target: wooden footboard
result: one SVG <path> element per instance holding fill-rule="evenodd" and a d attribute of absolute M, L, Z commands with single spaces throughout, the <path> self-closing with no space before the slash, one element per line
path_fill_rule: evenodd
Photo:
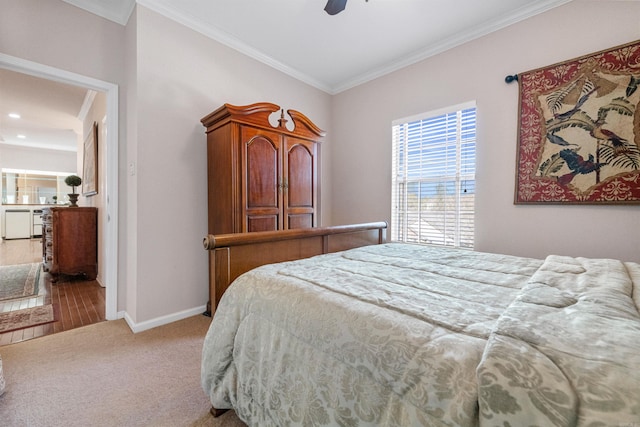
<path fill-rule="evenodd" d="M 367 245 L 385 243 L 387 222 L 374 222 L 361 224 L 277 231 L 210 235 L 204 238 L 203 245 L 209 252 L 209 300 L 206 315 L 213 314 L 223 294 L 232 281 L 243 273 L 261 265 L 300 259 L 322 254 L 335 252 Z"/>

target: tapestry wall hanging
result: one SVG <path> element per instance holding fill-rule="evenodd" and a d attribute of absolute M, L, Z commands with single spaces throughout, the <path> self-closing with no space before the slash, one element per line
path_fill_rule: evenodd
<path fill-rule="evenodd" d="M 597 204 L 640 203 L 640 40 L 622 46 L 517 75 L 519 87 L 519 121 L 515 203 L 572 203 Z"/>

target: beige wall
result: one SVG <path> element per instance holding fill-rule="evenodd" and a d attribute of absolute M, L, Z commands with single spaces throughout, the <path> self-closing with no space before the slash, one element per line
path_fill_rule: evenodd
<path fill-rule="evenodd" d="M 125 172 L 119 183 L 120 187 L 126 187 L 126 194 L 119 197 L 119 202 L 126 207 L 126 213 L 120 217 L 119 226 L 119 235 L 127 236 L 125 240 L 120 242 L 120 247 L 125 249 L 119 258 L 119 270 L 120 280 L 126 284 L 125 292 L 118 293 L 118 307 L 125 307 L 129 316 L 133 319 L 137 318 L 137 260 L 136 256 L 138 245 L 136 222 L 137 214 L 137 193 L 136 176 Z M 120 127 L 126 129 L 126 136 L 127 144 L 119 152 L 120 169 L 128 170 L 130 159 L 134 159 L 137 149 L 137 69 L 137 54 L 138 50 L 137 35 L 137 11 L 134 9 L 125 30 L 125 86 L 120 90 L 125 104 L 125 120 L 120 122 Z"/>
<path fill-rule="evenodd" d="M 208 277 L 207 254 L 201 243 L 207 231 L 206 153 L 205 130 L 199 120 L 224 103 L 242 105 L 265 101 L 301 111 L 322 128 L 329 128 L 330 96 L 143 7 L 137 6 L 136 111 L 128 114 L 137 116 L 135 149 L 127 161 L 136 163 L 136 179 L 127 178 L 136 194 L 135 221 L 137 251 L 129 254 L 129 260 L 137 260 L 136 320 L 141 321 L 192 308 L 206 302 Z M 323 193 L 322 203 L 328 217 L 331 211 L 328 194 Z M 322 148 L 323 154 L 331 149 L 329 140 Z M 327 179 L 331 176 L 325 168 L 323 175 Z"/>
<path fill-rule="evenodd" d="M 24 169 L 29 170 L 61 172 L 73 172 L 77 170 L 76 153 L 56 150 L 46 150 L 27 147 L 23 147 L 8 145 L 2 145 L 0 148 L 0 168 Z"/>
<path fill-rule="evenodd" d="M 503 82 L 506 75 L 523 72 L 633 41 L 640 37 L 640 1 L 576 1 L 560 7 L 338 95 L 332 101 L 332 139 L 336 141 L 331 160 L 333 179 L 332 200 L 334 207 L 333 222 L 340 223 L 390 219 L 391 145 L 390 129 L 392 120 L 472 100 L 477 101 L 477 175 L 476 250 L 540 257 L 553 253 L 580 256 L 619 258 L 640 262 L 640 206 L 515 206 L 513 202 L 517 135 L 518 86 Z M 367 159 L 361 169 L 351 167 L 355 158 Z"/>
<path fill-rule="evenodd" d="M 0 52 L 17 57 L 91 77 L 118 84 L 122 83 L 123 69 L 123 56 L 121 50 L 124 39 L 124 28 L 118 24 L 88 13 L 76 7 L 61 1 L 21 0 L 0 0 Z"/>

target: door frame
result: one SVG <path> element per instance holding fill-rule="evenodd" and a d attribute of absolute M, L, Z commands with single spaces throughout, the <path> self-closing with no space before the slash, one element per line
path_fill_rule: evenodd
<path fill-rule="evenodd" d="M 107 139 L 107 150 L 106 195 L 105 199 L 106 207 L 105 238 L 103 239 L 105 247 L 105 267 L 103 280 L 105 288 L 105 316 L 108 321 L 118 319 L 117 302 L 118 274 L 118 134 L 119 129 L 118 102 L 118 85 L 34 62 L 0 53 L 0 67 L 14 71 L 50 80 L 82 87 L 106 93 Z"/>

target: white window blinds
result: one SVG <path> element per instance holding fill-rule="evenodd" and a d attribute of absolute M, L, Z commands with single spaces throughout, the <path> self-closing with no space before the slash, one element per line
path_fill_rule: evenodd
<path fill-rule="evenodd" d="M 475 153 L 476 141 L 476 110 L 474 102 L 454 107 L 450 109 L 394 121 L 392 130 L 393 136 L 392 217 L 391 240 L 468 248 L 473 248 L 474 244 Z"/>

